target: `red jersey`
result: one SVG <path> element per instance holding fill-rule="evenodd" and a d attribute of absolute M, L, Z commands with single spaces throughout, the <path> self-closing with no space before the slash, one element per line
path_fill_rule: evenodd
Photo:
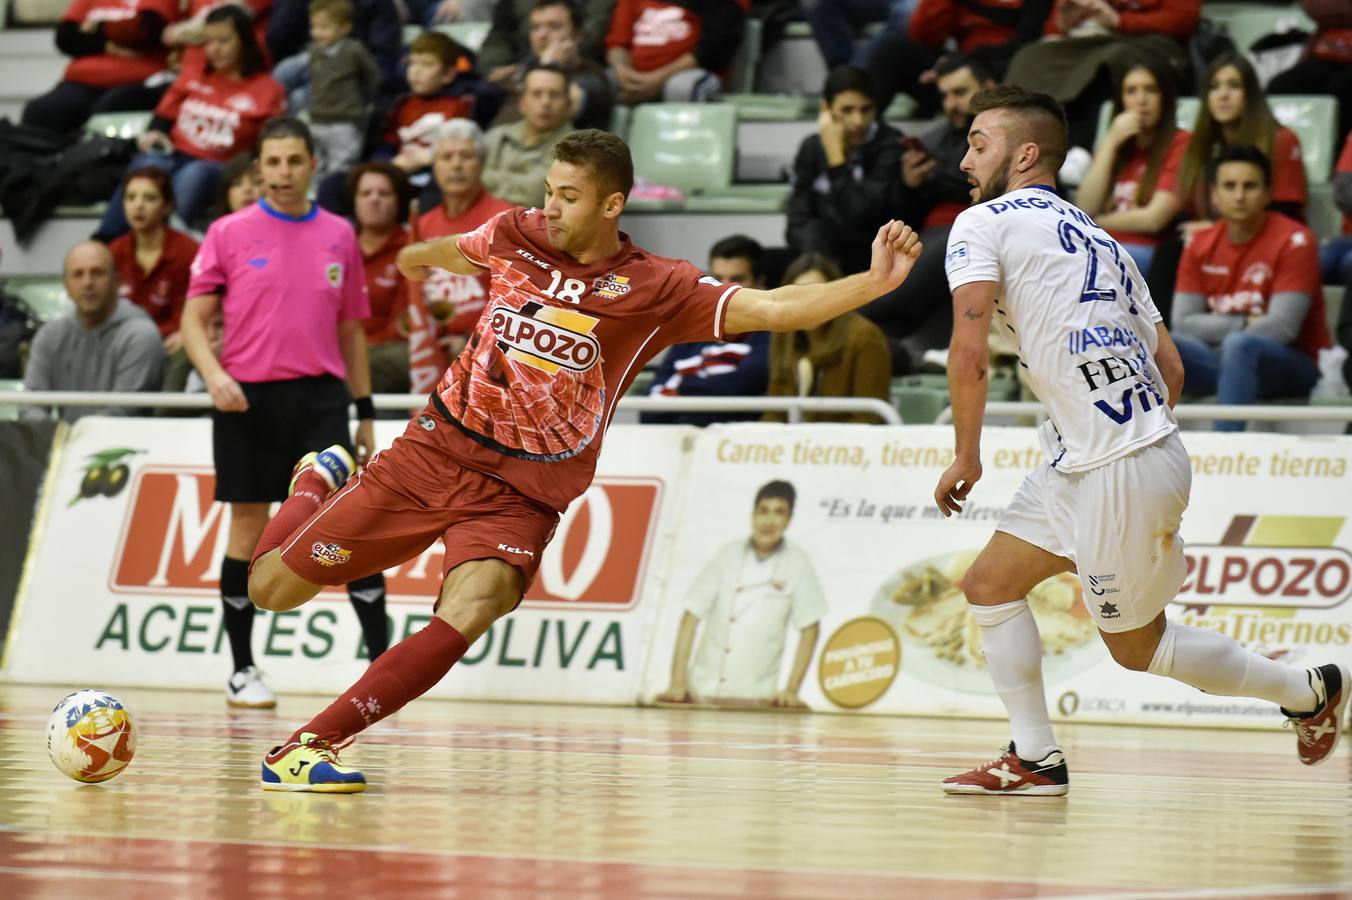
<path fill-rule="evenodd" d="M 1184 250 L 1177 275 L 1176 292 L 1203 294 L 1212 313 L 1231 315 L 1259 315 L 1267 313 L 1272 295 L 1285 292 L 1297 292 L 1311 295 L 1312 302 L 1294 346 L 1317 359 L 1319 350 L 1331 345 L 1327 327 L 1316 238 L 1307 227 L 1283 215 L 1269 211 L 1259 232 L 1248 243 L 1237 245 L 1228 240 L 1227 225 L 1223 220 L 1195 234 Z"/>
<path fill-rule="evenodd" d="M 266 27 L 273 0 L 190 0 L 186 13 L 186 18 L 191 19 L 203 10 L 209 10 L 230 2 L 246 6 L 252 14 L 254 22 L 254 32 L 258 43 L 270 67 L 272 63 L 267 47 L 266 36 Z M 205 70 L 206 62 L 204 47 L 200 44 L 183 46 L 180 71 L 199 74 Z"/>
<path fill-rule="evenodd" d="M 1307 181 L 1300 141 L 1296 134 L 1282 125 L 1275 131 L 1271 155 L 1272 178 L 1271 189 L 1272 201 L 1297 204 L 1303 207 L 1308 201 Z"/>
<path fill-rule="evenodd" d="M 638 72 L 647 72 L 660 68 L 695 50 L 700 38 L 702 26 L 701 17 L 692 10 L 678 4 L 656 0 L 618 0 L 612 15 L 610 28 L 606 37 L 606 48 L 624 47 L 629 49 L 632 67 Z"/>
<path fill-rule="evenodd" d="M 199 246 L 196 240 L 174 229 L 165 228 L 161 255 L 149 271 L 143 271 L 136 258 L 135 234 L 128 233 L 109 243 L 109 249 L 114 257 L 120 284 L 120 296 L 140 307 L 154 320 L 163 337 L 177 332 L 190 280 L 190 268 Z"/>
<path fill-rule="evenodd" d="M 1024 0 L 978 0 L 974 3 L 955 0 L 920 0 L 909 21 L 908 28 L 910 39 L 920 46 L 938 49 L 950 38 L 955 40 L 961 52 L 967 53 L 978 47 L 1007 44 L 1014 39 L 1015 27 L 996 22 L 977 11 L 985 8 L 996 14 L 1013 12 L 1022 9 Z"/>
<path fill-rule="evenodd" d="M 1117 173 L 1113 185 L 1110 212 L 1129 211 L 1138 208 L 1137 194 L 1141 181 L 1145 176 L 1148 163 L 1147 153 L 1133 139 L 1131 143 L 1132 153 Z M 1178 193 L 1177 181 L 1179 169 L 1190 138 L 1190 132 L 1177 130 L 1162 159 L 1154 190 Z M 1122 232 L 1107 229 L 1119 242 L 1143 245 L 1157 245 L 1165 233 Z"/>
<path fill-rule="evenodd" d="M 448 334 L 468 334 L 478 321 L 489 296 L 490 272 L 486 269 L 477 275 L 463 275 L 436 268 L 424 283 L 424 298 L 429 305 L 435 302 L 452 302 L 455 306 L 455 315 L 441 327 Z M 444 206 L 439 205 L 421 216 L 419 220 L 419 233 L 422 240 L 471 232 L 499 213 L 511 209 L 515 206 L 482 189 L 480 194 L 464 212 L 454 217 L 447 216 Z"/>
<path fill-rule="evenodd" d="M 490 269 L 490 303 L 461 355 L 448 368 L 432 398 L 439 411 L 455 428 L 445 440 L 449 452 L 465 466 L 501 479 L 524 495 L 559 511 L 590 485 L 605 431 L 617 403 L 646 362 L 671 343 L 722 338 L 727 304 L 740 285 L 722 284 L 688 262 L 656 256 L 636 246 L 622 233 L 620 251 L 606 259 L 585 265 L 554 249 L 548 240 L 545 217 L 537 210 L 516 209 L 496 216 L 457 243 L 468 260 Z"/>
<path fill-rule="evenodd" d="M 406 337 L 399 333 L 398 322 L 408 304 L 407 287 L 396 266 L 397 253 L 410 242 L 408 233 L 401 227 L 395 230 L 384 244 L 371 253 L 362 252 L 371 316 L 363 321 L 368 345 L 374 345 L 407 341 Z"/>
<path fill-rule="evenodd" d="M 1336 165 L 1336 173 L 1352 173 L 1352 134 L 1349 134 Z M 1345 214 L 1343 218 L 1343 234 L 1352 234 L 1352 218 Z"/>
<path fill-rule="evenodd" d="M 282 114 L 285 109 L 285 92 L 270 75 L 263 73 L 247 79 L 236 79 L 213 72 L 194 74 L 185 71 L 173 83 L 155 110 L 155 115 L 173 121 L 171 139 L 176 150 L 189 156 L 224 164 L 240 152 L 251 152 L 255 149 L 262 126 L 268 119 Z"/>
<path fill-rule="evenodd" d="M 132 57 L 103 53 L 75 58 L 67 65 L 62 79 L 98 87 L 109 87 L 140 82 L 166 68 L 167 50 L 160 48 L 153 50 L 144 50 Z M 128 22 L 147 12 L 159 13 L 167 24 L 178 19 L 178 3 L 174 0 L 74 0 L 63 15 L 63 21 L 82 23 L 88 21 L 103 23 L 108 40 L 117 43 L 116 26 Z"/>
<path fill-rule="evenodd" d="M 1159 33 L 1183 42 L 1187 41 L 1197 29 L 1201 14 L 1202 0 L 1107 0 L 1108 4 L 1119 13 L 1118 33 L 1125 34 Z M 1061 34 L 1061 9 L 1065 0 L 1057 0 L 1052 12 L 1048 18 L 1045 28 L 1046 34 Z"/>
<path fill-rule="evenodd" d="M 433 154 L 435 149 L 436 135 L 442 125 L 456 118 L 473 118 L 473 95 L 454 96 L 438 95 L 426 97 L 410 93 L 397 102 L 382 140 L 387 144 L 395 146 L 401 152 L 407 149 L 418 148 Z"/>

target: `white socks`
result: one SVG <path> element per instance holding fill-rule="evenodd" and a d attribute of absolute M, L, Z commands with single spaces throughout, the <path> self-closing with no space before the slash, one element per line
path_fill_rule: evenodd
<path fill-rule="evenodd" d="M 1215 631 L 1168 622 L 1148 669 L 1150 673 L 1173 678 L 1213 695 L 1254 697 L 1277 703 L 1289 712 L 1311 712 L 1318 702 L 1306 671 L 1281 664 L 1246 649 L 1225 635 Z"/>
<path fill-rule="evenodd" d="M 974 617 L 981 627 L 982 644 L 993 683 L 1010 716 L 1012 735 L 1018 757 L 1031 761 L 1039 761 L 1057 747 L 1047 708 L 1041 673 L 1042 646 L 1037 626 L 1025 599 L 994 606 L 970 606 Z"/>

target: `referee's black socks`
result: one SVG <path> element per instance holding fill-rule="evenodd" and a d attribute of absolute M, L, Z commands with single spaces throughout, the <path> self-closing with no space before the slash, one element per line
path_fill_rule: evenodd
<path fill-rule="evenodd" d="M 369 658 L 372 662 L 387 649 L 389 644 L 389 629 L 386 614 L 386 585 L 383 573 L 378 572 L 364 578 L 348 583 L 347 588 L 351 604 L 360 622 Z"/>
<path fill-rule="evenodd" d="M 251 646 L 252 628 L 256 610 L 248 595 L 249 561 L 234 559 L 227 556 L 222 559 L 219 580 L 224 624 L 230 643 L 236 673 L 254 664 Z"/>

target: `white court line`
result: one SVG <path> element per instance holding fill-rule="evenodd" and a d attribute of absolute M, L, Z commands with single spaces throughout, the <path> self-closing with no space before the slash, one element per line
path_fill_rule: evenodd
<path fill-rule="evenodd" d="M 1192 900 L 1196 898 L 1236 898 L 1327 894 L 1337 892 L 1352 892 L 1352 881 L 1332 884 L 1313 885 L 1299 884 L 1282 884 L 1262 886 L 1224 888 L 1170 889 L 1141 892 L 1073 895 L 1058 896 L 1057 900 Z"/>
<path fill-rule="evenodd" d="M 14 874 L 66 880 L 72 879 L 125 880 L 140 882 L 159 882 L 180 885 L 191 884 L 192 876 L 151 873 L 141 874 L 130 872 L 103 869 L 87 871 L 82 871 L 72 868 L 38 866 L 30 867 L 20 867 L 0 866 L 0 874 Z"/>

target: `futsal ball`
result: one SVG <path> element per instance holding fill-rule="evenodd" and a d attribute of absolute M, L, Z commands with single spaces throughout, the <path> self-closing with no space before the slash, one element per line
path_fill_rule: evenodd
<path fill-rule="evenodd" d="M 137 743 L 137 734 L 132 715 L 117 698 L 98 690 L 86 689 L 69 694 L 57 704 L 50 717 L 47 732 L 48 753 L 55 767 L 70 778 L 83 783 L 96 783 L 110 780 L 124 770 L 133 758 Z"/>

